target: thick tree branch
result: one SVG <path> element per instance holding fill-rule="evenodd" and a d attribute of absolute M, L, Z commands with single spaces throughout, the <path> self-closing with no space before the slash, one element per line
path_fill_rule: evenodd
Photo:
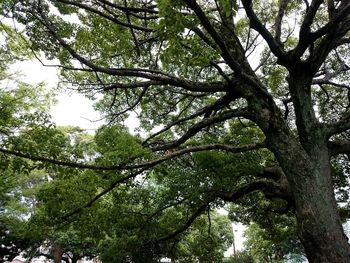
<path fill-rule="evenodd" d="M 318 55 L 310 55 L 310 67 L 312 72 L 316 73 L 323 63 L 326 58 L 333 49 L 337 47 L 340 40 L 349 32 L 350 28 L 350 17 L 349 15 L 350 11 L 350 1 L 331 21 L 322 28 L 312 34 L 311 35 L 311 41 L 314 42 L 318 38 L 324 36 L 320 41 L 315 47 L 312 53 Z"/>
<path fill-rule="evenodd" d="M 201 23 L 206 30 L 221 50 L 223 59 L 227 62 L 228 66 L 234 71 L 237 76 L 240 76 L 242 73 L 242 67 L 235 60 L 231 55 L 228 49 L 223 40 L 215 29 L 211 24 L 208 18 L 200 7 L 195 0 L 184 0 L 184 1 L 188 6 L 190 8 L 193 10 L 201 22 Z"/>
<path fill-rule="evenodd" d="M 345 19 L 349 16 L 350 8 L 350 3 L 349 3 L 341 9 L 328 23 L 314 32 L 310 35 L 313 41 L 327 34 L 332 33 L 333 30 L 339 30 L 339 25 L 344 22 Z"/>
<path fill-rule="evenodd" d="M 340 154 L 350 154 L 350 140 L 334 140 L 336 141 L 332 141 L 328 142 L 329 152 L 330 150 L 330 155 L 333 156 Z"/>
<path fill-rule="evenodd" d="M 223 201 L 233 202 L 245 195 L 257 191 L 261 191 L 268 198 L 278 198 L 286 200 L 289 204 L 294 204 L 294 200 L 293 195 L 286 177 L 281 168 L 279 167 L 266 167 L 261 171 L 256 174 L 257 179 L 250 183 L 237 189 L 231 193 L 220 193 L 219 196 Z"/>
<path fill-rule="evenodd" d="M 258 32 L 265 40 L 269 46 L 273 54 L 277 57 L 279 62 L 283 65 L 289 64 L 288 63 L 288 58 L 286 52 L 284 51 L 282 46 L 272 35 L 264 26 L 256 15 L 253 9 L 253 5 L 251 0 L 242 0 L 243 5 L 245 9 L 247 15 L 250 21 L 250 26 Z"/>
<path fill-rule="evenodd" d="M 325 132 L 327 137 L 329 138 L 333 135 L 337 134 L 350 130 L 350 116 L 348 113 L 344 116 L 338 121 L 333 123 L 327 124 L 325 126 Z"/>
<path fill-rule="evenodd" d="M 189 29 L 191 30 L 199 37 L 209 46 L 215 50 L 218 50 L 218 46 L 210 39 L 209 39 L 201 29 L 197 27 L 193 27 Z"/>
<path fill-rule="evenodd" d="M 292 52 L 294 60 L 300 58 L 304 53 L 307 48 L 315 39 L 311 39 L 311 24 L 313 23 L 316 13 L 323 1 L 324 0 L 313 0 L 310 6 L 308 7 L 301 26 L 299 32 L 299 41 L 297 45 L 293 51 L 292 49 Z"/>
<path fill-rule="evenodd" d="M 243 65 L 246 61 L 238 61 L 233 55 L 230 49 L 237 49 L 238 46 L 241 54 L 244 58 L 244 51 L 239 40 L 232 30 L 230 30 L 224 34 L 226 37 L 232 39 L 233 36 L 235 43 L 233 47 L 231 42 L 229 47 L 223 39 L 219 34 L 211 23 L 206 15 L 201 8 L 197 3 L 196 0 L 184 0 L 188 7 L 194 11 L 200 21 L 202 25 L 212 38 L 216 44 L 220 48 L 222 58 L 226 61 L 227 65 L 232 69 L 236 77 L 246 82 L 246 88 L 251 87 L 253 87 L 255 90 L 269 98 L 272 98 L 270 94 L 267 91 L 266 87 L 264 87 L 254 75 L 254 73 L 252 70 L 253 75 L 247 74 L 250 72 L 245 72 Z M 241 89 L 243 95 L 245 90 L 246 89 Z"/>
<path fill-rule="evenodd" d="M 269 197 L 276 197 L 281 198 L 286 200 L 293 205 L 294 201 L 288 186 L 287 188 L 279 183 L 269 179 L 259 179 L 245 186 L 241 187 L 237 189 L 232 193 L 216 193 L 214 192 L 212 197 L 205 203 L 195 210 L 190 217 L 186 221 L 182 227 L 170 234 L 164 237 L 157 239 L 158 242 L 165 241 L 171 239 L 187 230 L 197 217 L 201 215 L 207 208 L 209 204 L 217 198 L 230 202 L 235 202 L 240 198 L 246 195 L 255 191 L 261 191 L 265 193 Z M 265 174 L 265 177 L 281 177 L 282 170 L 277 167 L 270 167 L 272 168 L 267 168 L 259 175 L 262 176 Z M 272 176 L 273 173 L 276 176 Z"/>
<path fill-rule="evenodd" d="M 328 14 L 329 20 L 332 20 L 334 16 L 336 11 L 335 7 L 334 0 L 327 0 L 327 4 Z"/>
<path fill-rule="evenodd" d="M 281 35 L 282 21 L 287 7 L 290 1 L 291 0 L 280 0 L 279 3 L 279 9 L 277 15 L 275 19 L 274 30 L 275 28 L 275 40 L 278 42 L 276 43 L 281 43 Z"/>

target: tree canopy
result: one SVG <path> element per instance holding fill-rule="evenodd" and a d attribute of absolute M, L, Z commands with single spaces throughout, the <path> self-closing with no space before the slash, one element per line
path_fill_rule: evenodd
<path fill-rule="evenodd" d="M 141 244 L 157 251 L 159 243 L 174 239 L 191 227 L 206 211 L 232 203 L 241 205 L 244 220 L 261 222 L 263 201 L 268 199 L 272 213 L 288 214 L 295 222 L 295 231 L 310 262 L 350 262 L 350 248 L 342 227 L 342 220 L 347 217 L 350 113 L 349 55 L 350 3 L 344 0 L 277 1 L 225 0 L 202 1 L 198 0 L 161 0 L 157 1 L 129 0 L 93 0 L 89 1 L 69 0 L 3 0 L 1 15 L 12 20 L 16 26 L 13 30 L 30 44 L 30 50 L 37 57 L 44 56 L 48 59 L 57 59 L 62 84 L 75 89 L 96 100 L 96 106 L 108 121 L 107 127 L 101 128 L 91 142 L 63 133 L 47 124 L 17 132 L 1 141 L 1 153 L 52 171 L 53 182 L 47 189 L 53 195 L 42 195 L 42 209 L 59 223 L 85 217 L 95 208 L 106 202 L 118 207 L 118 201 L 130 197 L 126 203 L 151 217 L 147 222 L 155 235 L 151 240 L 143 240 L 141 232 L 136 235 Z M 130 135 L 122 124 L 131 113 L 136 114 L 140 121 L 139 135 Z M 135 203 L 144 194 L 154 196 Z M 153 227 L 161 225 L 171 222 L 171 228 Z M 133 230 L 134 221 L 130 220 L 127 225 Z M 159 191 L 146 192 L 156 185 Z M 146 218 L 134 218 L 138 223 Z"/>

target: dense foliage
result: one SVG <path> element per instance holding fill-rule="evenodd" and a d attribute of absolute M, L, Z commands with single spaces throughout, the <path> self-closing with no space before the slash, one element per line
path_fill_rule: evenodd
<path fill-rule="evenodd" d="M 4 51 L 14 45 L 19 56 L 24 45 L 35 55 L 57 60 L 62 84 L 77 90 L 96 100 L 96 107 L 106 118 L 108 124 L 91 137 L 76 128 L 58 129 L 51 124 L 41 105 L 41 89 L 21 83 L 2 96 L 4 116 L 1 120 L 1 152 L 4 159 L 4 175 L 8 170 L 12 176 L 28 176 L 28 182 L 35 179 L 35 183 L 19 188 L 33 190 L 23 194 L 35 202 L 32 216 L 28 226 L 38 230 L 37 239 L 48 243 L 56 263 L 67 251 L 67 257 L 93 256 L 99 253 L 106 262 L 151 262 L 163 256 L 188 262 L 196 258 L 202 261 L 217 259 L 227 245 L 228 235 L 220 232 L 208 219 L 215 209 L 233 203 L 230 213 L 233 219 L 252 224 L 250 229 L 265 246 L 269 260 L 279 260 L 294 252 L 302 253 L 301 244 L 310 262 L 350 262 L 350 248 L 342 227 L 342 220 L 347 217 L 349 183 L 348 179 L 350 114 L 349 57 L 350 2 L 343 0 L 278 1 L 224 0 L 213 1 L 177 0 L 173 1 L 111 0 L 82 1 L 78 0 L 2 0 L 1 13 L 2 17 L 13 21 L 14 27 L 2 26 L 9 37 Z M 122 124 L 132 113 L 140 119 L 139 135 L 132 135 Z M 253 257 L 265 260 L 265 256 L 248 238 L 248 246 Z M 12 197 L 20 184 L 15 184 L 2 198 Z M 105 249 L 97 253 L 92 247 Z M 209 247 L 216 248 L 209 254 Z"/>

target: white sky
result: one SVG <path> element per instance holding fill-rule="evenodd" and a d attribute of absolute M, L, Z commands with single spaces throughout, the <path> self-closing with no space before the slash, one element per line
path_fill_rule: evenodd
<path fill-rule="evenodd" d="M 99 127 L 102 123 L 101 121 L 95 122 L 101 118 L 98 112 L 94 111 L 93 106 L 93 102 L 82 95 L 72 91 L 61 91 L 57 97 L 57 104 L 52 107 L 51 113 L 53 122 L 60 126 L 67 125 L 71 125 L 78 126 L 89 131 L 91 131 Z M 57 71 L 56 67 L 45 67 L 41 65 L 39 61 L 35 60 L 30 61 L 20 62 L 17 67 L 19 71 L 23 72 L 24 76 L 24 81 L 34 84 L 39 82 L 43 82 L 47 83 L 48 87 L 52 88 L 56 87 L 58 82 Z"/>

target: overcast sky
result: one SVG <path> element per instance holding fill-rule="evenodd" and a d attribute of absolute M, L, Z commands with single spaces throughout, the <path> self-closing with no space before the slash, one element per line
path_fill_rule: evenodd
<path fill-rule="evenodd" d="M 53 106 L 51 112 L 53 120 L 57 125 L 74 125 L 79 126 L 84 129 L 96 129 L 102 122 L 94 122 L 100 118 L 99 113 L 93 110 L 93 102 L 86 98 L 82 95 L 72 91 L 61 91 L 57 97 L 57 104 Z M 35 60 L 33 61 L 21 62 L 17 69 L 24 73 L 24 80 L 33 84 L 44 81 L 47 85 L 47 86 L 52 88 L 57 86 L 58 79 L 57 74 L 57 69 L 54 67 L 45 67 Z"/>

